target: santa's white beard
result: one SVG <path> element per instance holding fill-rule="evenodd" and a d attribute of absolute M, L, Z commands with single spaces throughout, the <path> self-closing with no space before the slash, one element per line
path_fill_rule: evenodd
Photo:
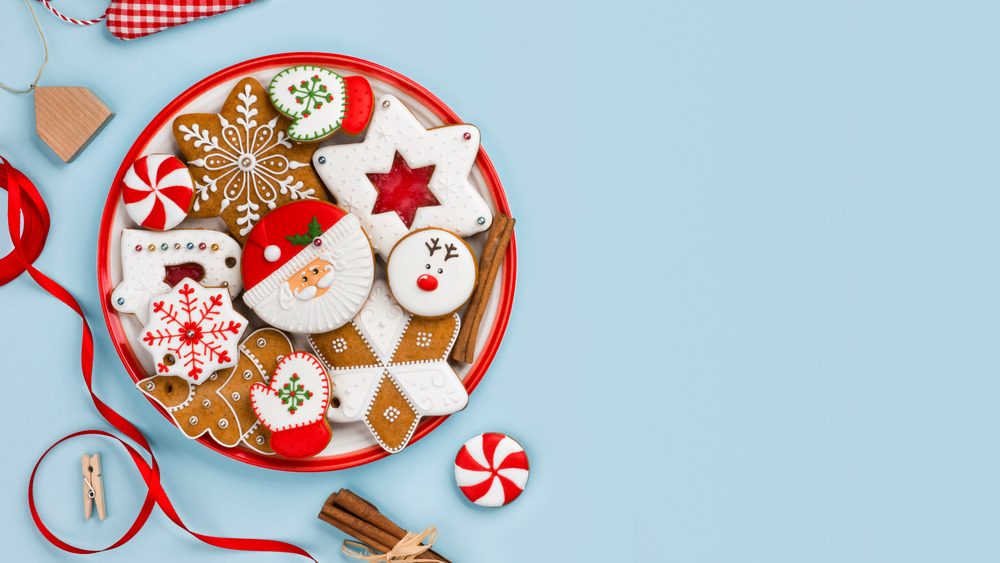
<path fill-rule="evenodd" d="M 296 293 L 292 291 L 287 283 L 282 283 L 274 290 L 263 298 L 254 310 L 261 318 L 277 328 L 297 332 L 323 332 L 337 328 L 349 322 L 359 308 L 356 303 L 365 301 L 370 286 L 357 276 L 344 272 L 336 272 L 331 269 L 319 281 L 316 286 L 310 286 Z M 320 287 L 328 290 L 321 295 L 316 296 Z"/>

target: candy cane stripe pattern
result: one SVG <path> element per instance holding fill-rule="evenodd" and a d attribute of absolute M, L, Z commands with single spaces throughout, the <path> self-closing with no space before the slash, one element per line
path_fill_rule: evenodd
<path fill-rule="evenodd" d="M 193 180 L 186 166 L 177 158 L 169 155 L 151 154 L 140 158 L 130 167 L 123 180 L 123 197 L 126 212 L 138 224 L 148 229 L 161 231 L 173 228 L 186 218 L 188 209 L 194 193 L 194 185 Z"/>
<path fill-rule="evenodd" d="M 519 443 L 508 436 L 498 433 L 485 433 L 472 438 L 465 443 L 458 453 L 455 463 L 455 475 L 457 484 L 468 499 L 478 505 L 489 507 L 498 507 L 506 505 L 518 497 L 524 489 L 528 478 L 529 466 L 525 451 Z"/>

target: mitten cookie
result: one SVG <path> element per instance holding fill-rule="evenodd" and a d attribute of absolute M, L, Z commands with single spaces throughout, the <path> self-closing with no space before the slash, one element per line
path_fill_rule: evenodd
<path fill-rule="evenodd" d="M 330 70 L 309 65 L 287 68 L 273 78 L 269 87 L 270 100 L 277 109 L 294 121 L 288 129 L 288 135 L 291 139 L 302 142 L 317 141 L 327 137 L 341 129 L 352 135 L 360 133 L 367 124 L 373 110 L 373 96 L 370 84 L 361 76 L 343 77 Z"/>
<path fill-rule="evenodd" d="M 275 453 L 292 458 L 306 458 L 320 453 L 330 441 L 332 434 L 325 416 L 330 397 L 330 386 L 326 371 L 316 358 L 306 352 L 295 352 L 284 357 L 276 366 L 269 385 L 258 383 L 251 387 L 250 392 L 253 409 L 260 421 L 272 432 L 271 445 Z"/>

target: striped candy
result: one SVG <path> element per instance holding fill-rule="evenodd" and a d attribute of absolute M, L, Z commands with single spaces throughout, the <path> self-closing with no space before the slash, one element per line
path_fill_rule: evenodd
<path fill-rule="evenodd" d="M 467 498 L 478 505 L 490 507 L 499 507 L 511 502 L 521 494 L 528 478 L 529 466 L 526 453 L 519 443 L 504 434 L 496 433 L 485 433 L 474 437 L 466 442 L 458 453 L 455 463 L 455 477 L 458 485 Z"/>
<path fill-rule="evenodd" d="M 152 230 L 167 230 L 176 226 L 185 219 L 194 191 L 193 180 L 185 165 L 178 159 L 172 156 L 159 154 L 150 154 L 139 159 L 130 167 L 123 180 L 123 196 L 126 212 L 137 224 Z"/>

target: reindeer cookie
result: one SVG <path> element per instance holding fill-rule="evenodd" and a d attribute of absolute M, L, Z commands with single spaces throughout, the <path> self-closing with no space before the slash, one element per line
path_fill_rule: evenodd
<path fill-rule="evenodd" d="M 417 316 L 426 317 L 441 317 L 455 312 L 469 299 L 476 285 L 478 267 L 473 252 L 466 242 L 449 231 L 435 228 L 417 230 L 402 238 L 393 249 L 387 262 L 387 280 L 393 296 L 403 308 Z"/>

